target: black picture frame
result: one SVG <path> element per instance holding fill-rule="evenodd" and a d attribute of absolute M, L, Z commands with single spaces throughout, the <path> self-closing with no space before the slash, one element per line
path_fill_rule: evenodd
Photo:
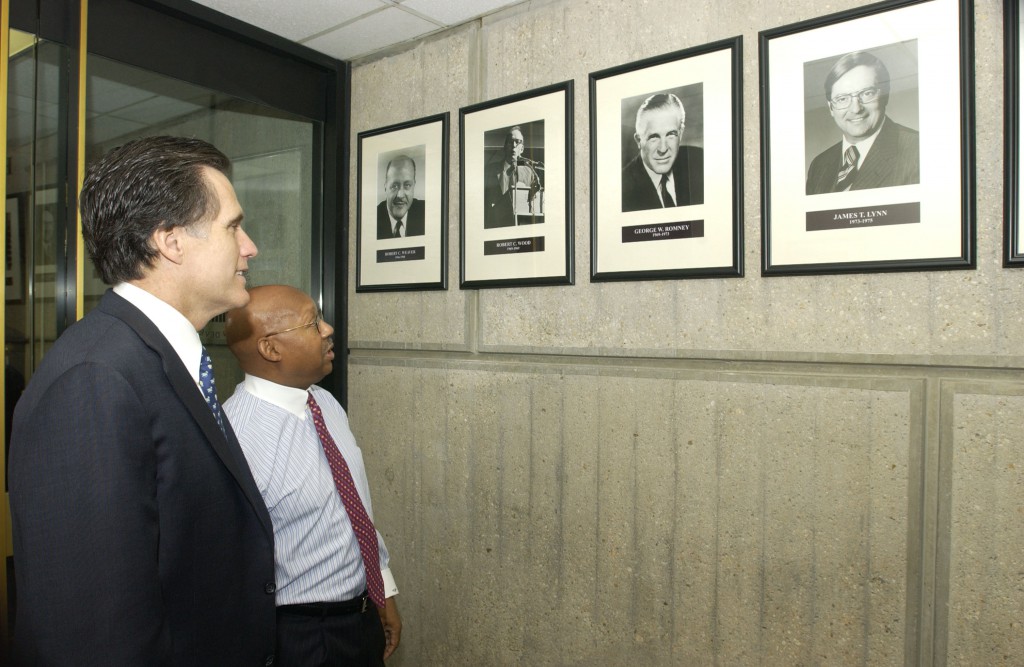
<path fill-rule="evenodd" d="M 591 277 L 592 282 L 721 277 L 743 277 L 742 95 L 742 36 L 735 37 L 598 71 L 589 75 L 591 164 Z M 650 150 L 641 149 L 636 127 L 642 113 L 646 123 L 665 122 L 674 126 L 680 105 L 684 122 L 681 137 L 670 142 L 659 139 L 674 132 L 653 126 L 648 135 Z M 672 178 L 664 196 L 659 193 L 652 173 Z"/>
<path fill-rule="evenodd" d="M 467 289 L 517 286 L 572 285 L 574 281 L 573 161 L 573 80 L 563 82 L 460 108 L 460 288 Z M 505 159 L 510 152 L 517 158 L 514 166 Z"/>
<path fill-rule="evenodd" d="M 762 141 L 762 276 L 966 269 L 976 267 L 973 31 L 972 0 L 891 0 L 759 33 Z M 874 143 L 864 152 L 848 190 L 835 192 L 844 154 L 843 136 L 858 142 L 873 133 Z M 839 94 L 825 100 L 830 77 Z M 803 116 L 794 113 L 795 99 L 803 99 Z M 849 103 L 845 108 L 833 107 L 837 95 Z M 863 100 L 865 91 L 876 99 Z"/>
<path fill-rule="evenodd" d="M 1005 109 L 1004 120 L 1005 128 L 1004 149 L 1005 183 L 1003 254 L 1003 266 L 1007 268 L 1024 267 L 1024 236 L 1021 232 L 1020 203 L 1022 188 L 1020 167 L 1022 115 L 1024 107 L 1021 103 L 1021 84 L 1020 77 L 1022 69 L 1020 42 L 1021 21 L 1024 14 L 1021 10 L 1021 0 L 1004 0 L 1004 89 Z"/>
<path fill-rule="evenodd" d="M 364 132 L 358 134 L 357 182 L 356 292 L 369 292 L 447 289 L 448 239 L 448 192 L 450 113 L 438 114 Z M 387 193 L 388 178 L 400 168 L 406 168 L 405 175 L 413 173 L 412 194 L 406 191 L 407 185 L 398 184 L 395 193 Z M 403 236 L 393 236 L 392 195 L 398 205 L 396 211 L 404 210 Z M 369 211 L 373 211 L 374 223 L 368 222 Z M 407 171 L 411 160 L 414 169 Z"/>

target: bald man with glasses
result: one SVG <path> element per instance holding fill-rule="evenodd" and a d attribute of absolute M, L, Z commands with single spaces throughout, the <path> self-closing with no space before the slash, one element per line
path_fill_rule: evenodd
<path fill-rule="evenodd" d="M 246 376 L 222 407 L 234 429 L 273 526 L 277 624 L 275 666 L 302 667 L 315 664 L 378 667 L 398 647 L 402 623 L 393 597 L 398 592 L 389 567 L 389 554 L 373 522 L 368 481 L 361 452 L 350 429 L 346 413 L 329 392 L 315 385 L 334 368 L 333 327 L 323 319 L 315 302 L 302 291 L 281 284 L 252 288 L 248 305 L 228 312 L 226 328 L 227 343 Z"/>
<path fill-rule="evenodd" d="M 869 52 L 852 52 L 841 57 L 830 70 L 825 80 L 825 96 L 830 115 L 843 135 L 841 140 L 815 157 L 808 170 L 805 194 L 810 195 L 906 185 L 919 183 L 919 132 L 897 123 L 885 114 L 890 90 L 890 75 L 883 62 Z"/>

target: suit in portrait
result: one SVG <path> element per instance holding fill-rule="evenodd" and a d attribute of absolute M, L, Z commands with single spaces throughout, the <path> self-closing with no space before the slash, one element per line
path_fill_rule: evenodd
<path fill-rule="evenodd" d="M 852 178 L 849 190 L 859 190 L 913 184 L 919 183 L 919 132 L 894 122 L 887 115 L 869 152 Z M 813 159 L 808 170 L 805 194 L 810 195 L 834 192 L 838 175 L 843 166 L 842 145 L 841 141 L 827 149 Z"/>
<path fill-rule="evenodd" d="M 680 144 L 672 170 L 675 189 L 673 196 L 676 206 L 700 204 L 704 203 L 703 160 L 703 148 Z M 622 211 L 627 212 L 662 208 L 662 201 L 659 193 L 646 170 L 639 153 L 622 169 Z"/>
<path fill-rule="evenodd" d="M 419 199 L 413 199 L 406 218 L 406 236 L 419 236 L 424 234 L 425 228 L 425 206 L 423 201 Z M 381 201 L 377 207 L 377 240 L 393 238 L 393 229 L 386 201 Z"/>
<path fill-rule="evenodd" d="M 189 371 L 159 329 L 137 308 L 109 289 L 97 307 L 62 335 L 40 365 L 16 409 L 10 457 L 10 490 L 15 559 L 25 548 L 34 558 L 16 561 L 18 601 L 14 664 L 65 665 L 263 665 L 274 652 L 275 629 L 273 535 L 270 519 L 230 425 L 222 432 Z M 61 584 L 86 581 L 89 586 Z"/>
<path fill-rule="evenodd" d="M 513 199 L 516 187 L 525 185 L 529 187 L 528 199 L 531 207 L 536 206 L 537 196 L 541 189 L 540 179 L 534 167 L 522 163 L 514 168 L 510 162 L 501 161 L 490 163 L 486 171 L 485 183 L 484 224 L 485 229 L 513 226 L 525 220 L 522 216 L 529 216 L 536 212 L 529 210 L 513 211 Z M 543 218 L 531 217 L 531 221 L 543 221 Z M 514 172 L 516 179 L 511 178 Z"/>

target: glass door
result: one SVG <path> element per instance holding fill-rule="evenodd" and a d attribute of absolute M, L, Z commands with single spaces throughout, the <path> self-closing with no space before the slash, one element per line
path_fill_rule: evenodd
<path fill-rule="evenodd" d="M 57 307 L 58 277 L 66 266 L 67 217 L 65 205 L 65 171 L 61 157 L 66 138 L 60 109 L 65 73 L 66 47 L 21 30 L 9 29 L 8 40 L 6 117 L 5 248 L 4 366 L 5 427 L 3 497 L 0 520 L 5 571 L 0 586 L 3 595 L 0 604 L 0 650 L 7 643 L 16 613 L 13 579 L 12 542 L 8 512 L 6 466 L 13 410 L 30 375 L 58 336 Z"/>
<path fill-rule="evenodd" d="M 5 190 L 5 231 L 0 236 L 6 255 L 4 327 L 6 431 L 20 391 L 58 336 L 97 301 L 105 288 L 82 253 L 76 208 L 79 175 L 90 160 L 130 139 L 152 134 L 178 134 L 206 139 L 226 153 L 234 163 L 233 183 L 246 213 L 247 230 L 260 248 L 249 273 L 253 284 L 284 282 L 310 292 L 336 327 L 336 348 L 346 349 L 344 315 L 346 251 L 342 212 L 346 210 L 348 65 L 252 28 L 197 4 L 154 0 L 1 0 L 0 5 L 0 53 L 9 61 L 0 66 L 0 95 L 7 103 L 0 111 L 6 172 L 0 172 L 0 189 Z M 6 650 L 16 615 L 5 449 L 0 461 L 0 558 L 7 568 L 0 576 L 0 664 L 5 664 Z M 241 375 L 223 344 L 223 322 L 213 321 L 201 334 L 214 356 L 222 399 L 232 392 Z M 345 402 L 345 364 L 340 364 L 322 384 Z"/>
<path fill-rule="evenodd" d="M 133 138 L 160 134 L 195 137 L 211 142 L 233 160 L 232 180 L 246 217 L 246 231 L 259 247 L 259 255 L 250 262 L 249 285 L 284 283 L 313 293 L 314 179 L 313 163 L 321 133 L 319 124 L 304 118 L 92 54 L 87 61 L 86 106 L 86 162 Z M 231 394 L 242 375 L 223 338 L 223 318 L 219 316 L 200 333 L 213 359 L 222 401 Z M 87 261 L 84 286 L 85 311 L 96 305 L 107 287 Z"/>

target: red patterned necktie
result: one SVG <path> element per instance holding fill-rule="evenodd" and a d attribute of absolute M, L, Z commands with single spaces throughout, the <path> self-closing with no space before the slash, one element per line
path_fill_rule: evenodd
<path fill-rule="evenodd" d="M 380 609 L 385 605 L 384 587 L 381 573 L 377 537 L 375 528 L 362 503 L 348 466 L 336 445 L 326 426 L 321 410 L 310 392 L 306 403 L 312 414 L 314 424 L 331 469 L 334 482 L 349 517 L 358 542 L 365 569 L 369 596 Z"/>

